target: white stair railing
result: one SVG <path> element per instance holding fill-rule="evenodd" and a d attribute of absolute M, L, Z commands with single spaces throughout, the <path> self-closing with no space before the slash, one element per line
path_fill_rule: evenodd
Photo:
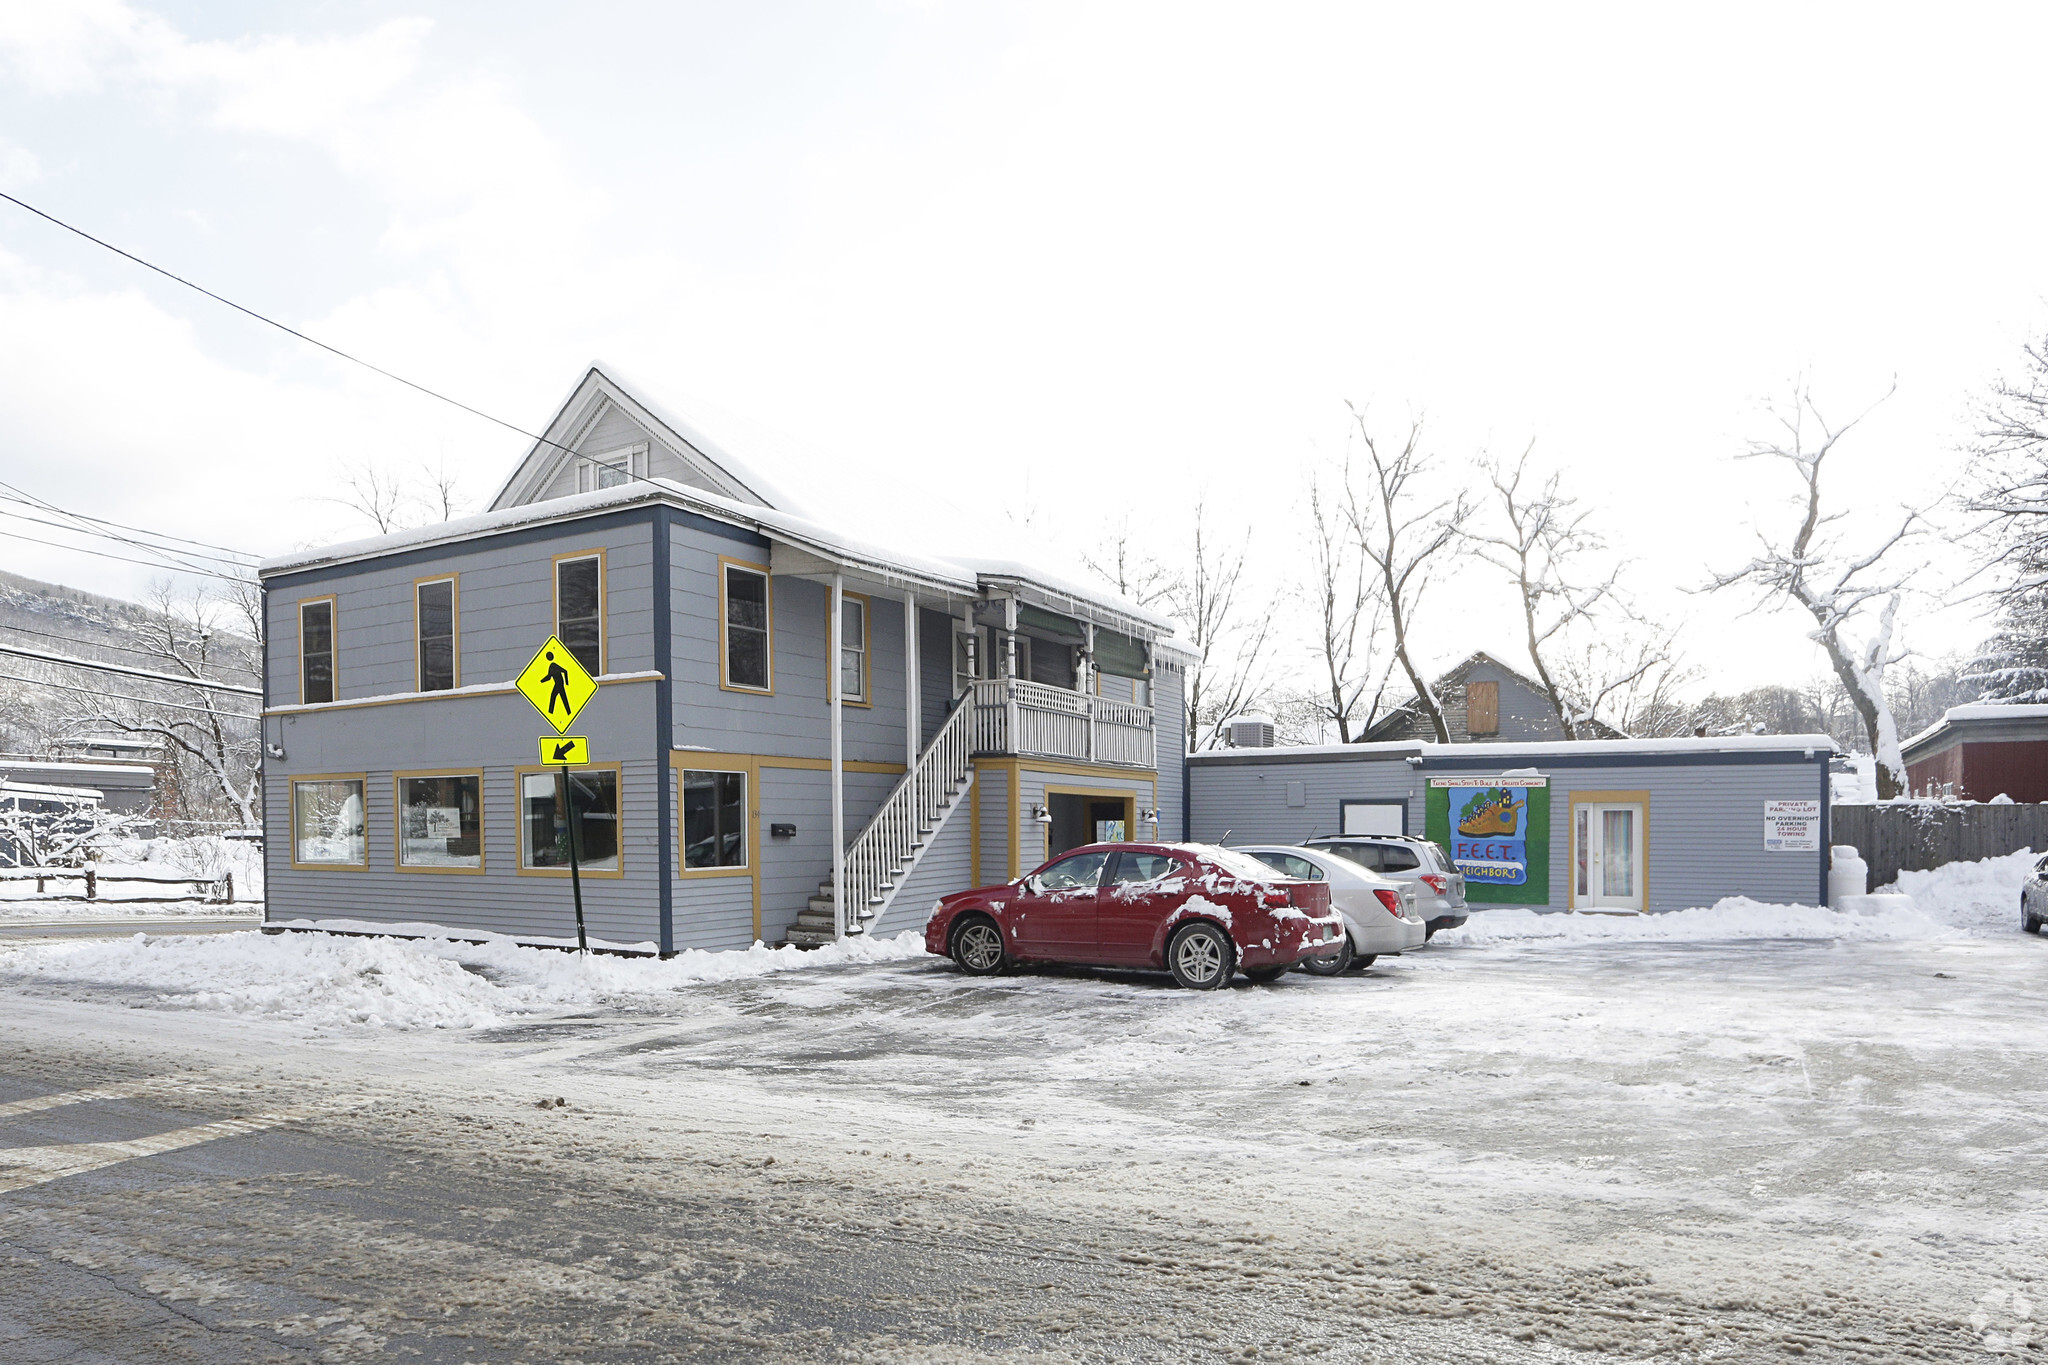
<path fill-rule="evenodd" d="M 915 765 L 900 781 L 859 836 L 850 843 L 845 854 L 847 905 L 840 910 L 844 927 L 857 932 L 861 921 L 874 917 L 888 903 L 901 875 L 939 824 L 970 773 L 975 709 L 963 696 Z"/>

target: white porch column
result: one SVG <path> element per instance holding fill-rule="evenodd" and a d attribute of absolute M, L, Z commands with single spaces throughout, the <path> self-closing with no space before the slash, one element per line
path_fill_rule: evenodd
<path fill-rule="evenodd" d="M 1097 716 L 1095 676 L 1095 626 L 1093 622 L 1083 622 L 1084 640 L 1083 662 L 1077 682 L 1079 691 L 1084 695 L 1087 719 L 1086 743 L 1088 761 L 1095 761 L 1097 752 Z"/>
<path fill-rule="evenodd" d="M 917 773 L 921 743 L 921 684 L 916 596 L 913 590 L 906 588 L 904 595 L 905 681 L 906 690 L 905 705 L 906 777 L 913 840 L 921 842 L 924 816 L 922 801 L 917 788 Z"/>
<path fill-rule="evenodd" d="M 834 573 L 829 598 L 827 698 L 829 708 L 832 868 L 835 914 L 835 939 L 844 939 L 849 928 L 852 912 L 846 898 L 844 824 L 843 710 L 841 692 L 843 608 L 844 599 L 843 574 Z"/>
<path fill-rule="evenodd" d="M 1004 598 L 1005 661 L 1004 672 L 1006 683 L 1005 692 L 1006 752 L 1014 754 L 1021 752 L 1020 720 L 1016 686 L 1018 654 L 1017 646 L 1018 608 L 1016 597 L 1012 594 Z"/>

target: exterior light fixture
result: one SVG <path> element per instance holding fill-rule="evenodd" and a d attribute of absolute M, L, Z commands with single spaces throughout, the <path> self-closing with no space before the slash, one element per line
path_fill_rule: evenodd
<path fill-rule="evenodd" d="M 1041 804 L 1033 807 L 1031 819 L 1039 824 L 1049 826 L 1052 822 L 1052 815 L 1047 807 Z"/>

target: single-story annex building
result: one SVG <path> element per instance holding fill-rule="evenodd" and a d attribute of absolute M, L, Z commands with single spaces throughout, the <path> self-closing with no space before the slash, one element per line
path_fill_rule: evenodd
<path fill-rule="evenodd" d="M 1950 708 L 1938 722 L 1902 743 L 1910 795 L 1988 802 L 2002 795 L 2021 803 L 2048 802 L 2048 704 L 1975 704 Z"/>
<path fill-rule="evenodd" d="M 1095 840 L 1179 835 L 1184 653 L 1166 620 L 1115 596 L 1020 565 L 890 547 L 803 516 L 771 482 L 692 423 L 593 365 L 481 515 L 274 558 L 259 566 L 267 631 L 262 715 L 268 921 L 416 923 L 550 939 L 574 936 L 569 857 L 576 854 L 590 935 L 668 953 L 920 927 L 939 895 L 1018 875 L 1055 853 Z M 549 726 L 513 682 L 553 637 L 596 683 L 572 730 L 588 742 L 589 762 L 566 770 L 550 759 Z"/>
<path fill-rule="evenodd" d="M 1188 838 L 1211 843 L 1298 842 L 1323 834 L 1404 834 L 1424 836 L 1444 846 L 1465 875 L 1469 904 L 1554 909 L 1661 911 L 1703 906 L 1738 894 L 1769 903 L 1827 903 L 1830 738 L 1819 735 L 1440 745 L 1406 742 L 1220 750 L 1188 758 Z"/>

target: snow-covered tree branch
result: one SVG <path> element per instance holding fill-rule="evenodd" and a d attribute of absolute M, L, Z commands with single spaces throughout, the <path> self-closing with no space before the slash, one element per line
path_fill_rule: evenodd
<path fill-rule="evenodd" d="M 1885 669 L 1905 656 L 1895 637 L 1903 594 L 1915 570 L 1909 566 L 1882 572 L 1887 559 L 1921 530 L 1922 512 L 1904 508 L 1889 529 L 1860 554 L 1846 551 L 1831 532 L 1846 512 L 1825 510 L 1821 481 L 1828 456 L 1891 392 L 1843 424 L 1830 424 L 1805 388 L 1796 390 L 1789 409 L 1774 413 L 1780 432 L 1774 439 L 1754 442 L 1741 458 L 1781 461 L 1799 480 L 1795 527 L 1787 537 L 1756 528 L 1760 551 L 1744 565 L 1713 577 L 1709 591 L 1746 587 L 1759 592 L 1762 603 L 1785 602 L 1804 610 L 1815 622 L 1809 637 L 1821 647 L 1861 719 L 1875 759 L 1880 800 L 1898 797 L 1907 788 L 1897 726 L 1883 689 Z"/>

